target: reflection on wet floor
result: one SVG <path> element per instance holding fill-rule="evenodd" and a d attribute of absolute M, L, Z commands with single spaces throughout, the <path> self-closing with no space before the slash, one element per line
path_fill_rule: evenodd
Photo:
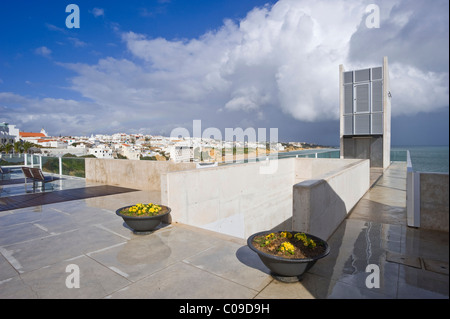
<path fill-rule="evenodd" d="M 54 181 L 45 184 L 43 189 L 39 182 L 36 188 L 28 179 L 27 183 L 20 170 L 15 170 L 10 174 L 11 178 L 0 181 L 0 211 L 5 211 L 29 207 L 47 205 L 49 204 L 89 198 L 136 191 L 136 190 L 122 187 L 106 185 L 99 185 L 91 183 L 87 183 L 85 179 L 76 177 L 66 176 L 61 176 L 47 173 L 44 175 L 53 177 Z"/>
<path fill-rule="evenodd" d="M 36 188 L 37 189 L 33 189 L 33 184 L 30 179 L 26 180 L 23 173 L 20 169 L 13 169 L 5 180 L 0 180 L 0 197 L 5 197 L 28 194 L 31 193 L 38 193 L 55 190 L 62 190 L 85 187 L 88 186 L 85 179 L 77 177 L 69 176 L 61 176 L 54 174 L 43 172 L 45 176 L 51 176 L 55 181 L 45 184 L 45 188 L 43 191 L 39 182 Z"/>

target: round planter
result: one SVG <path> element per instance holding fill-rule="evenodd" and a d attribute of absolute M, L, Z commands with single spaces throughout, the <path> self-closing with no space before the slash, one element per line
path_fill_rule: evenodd
<path fill-rule="evenodd" d="M 140 232 L 146 232 L 154 230 L 158 226 L 159 226 L 162 221 L 162 219 L 166 216 L 171 212 L 170 208 L 166 206 L 160 205 L 163 210 L 168 210 L 164 213 L 159 215 L 153 216 L 128 216 L 121 213 L 122 210 L 132 207 L 134 205 L 129 205 L 131 206 L 126 206 L 118 209 L 116 212 L 117 215 L 122 217 L 125 223 L 131 228 L 135 231 Z"/>
<path fill-rule="evenodd" d="M 301 280 L 303 274 L 309 270 L 316 262 L 318 260 L 328 255 L 330 251 L 330 249 L 327 242 L 315 236 L 305 233 L 309 237 L 313 239 L 316 243 L 320 243 L 325 246 L 325 251 L 321 254 L 312 258 L 303 258 L 299 259 L 291 258 L 286 258 L 265 253 L 256 248 L 253 244 L 253 239 L 257 236 L 271 234 L 274 231 L 263 231 L 250 236 L 247 241 L 249 248 L 256 252 L 263 263 L 272 273 L 276 278 L 282 280 L 282 277 L 296 277 Z M 300 232 L 292 231 L 288 231 L 294 235 Z"/>

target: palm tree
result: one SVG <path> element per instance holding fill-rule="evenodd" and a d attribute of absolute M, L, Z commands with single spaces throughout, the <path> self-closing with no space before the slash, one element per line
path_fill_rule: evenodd
<path fill-rule="evenodd" d="M 34 144 L 28 141 L 25 141 L 22 146 L 23 150 L 23 152 L 28 153 L 29 149 L 33 147 L 34 145 Z"/>
<path fill-rule="evenodd" d="M 22 151 L 22 143 L 19 141 L 15 142 L 14 142 L 13 146 L 14 150 L 14 153 L 21 153 Z"/>
<path fill-rule="evenodd" d="M 12 151 L 14 147 L 13 144 L 9 143 L 5 145 L 4 144 L 4 149 L 7 154 L 8 154 Z"/>

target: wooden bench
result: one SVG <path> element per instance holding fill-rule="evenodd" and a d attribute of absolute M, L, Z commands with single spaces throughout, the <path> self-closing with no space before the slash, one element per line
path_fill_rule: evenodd
<path fill-rule="evenodd" d="M 41 187 L 43 192 L 45 189 L 45 185 L 46 183 L 54 181 L 54 178 L 50 176 L 44 176 L 42 170 L 39 168 L 22 167 L 22 170 L 24 174 L 25 178 L 25 184 L 27 183 L 27 179 L 31 179 L 33 182 L 33 190 L 37 189 L 36 188 L 37 183 L 41 182 Z"/>

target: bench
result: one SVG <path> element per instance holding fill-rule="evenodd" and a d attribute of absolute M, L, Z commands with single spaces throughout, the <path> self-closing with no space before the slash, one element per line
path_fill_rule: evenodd
<path fill-rule="evenodd" d="M 25 178 L 25 186 L 27 182 L 27 179 L 31 179 L 33 182 L 33 190 L 37 189 L 36 188 L 37 183 L 41 182 L 41 187 L 43 192 L 45 189 L 45 185 L 46 183 L 54 181 L 54 178 L 49 176 L 44 176 L 42 170 L 39 168 L 22 167 L 22 170 L 24 174 Z"/>

